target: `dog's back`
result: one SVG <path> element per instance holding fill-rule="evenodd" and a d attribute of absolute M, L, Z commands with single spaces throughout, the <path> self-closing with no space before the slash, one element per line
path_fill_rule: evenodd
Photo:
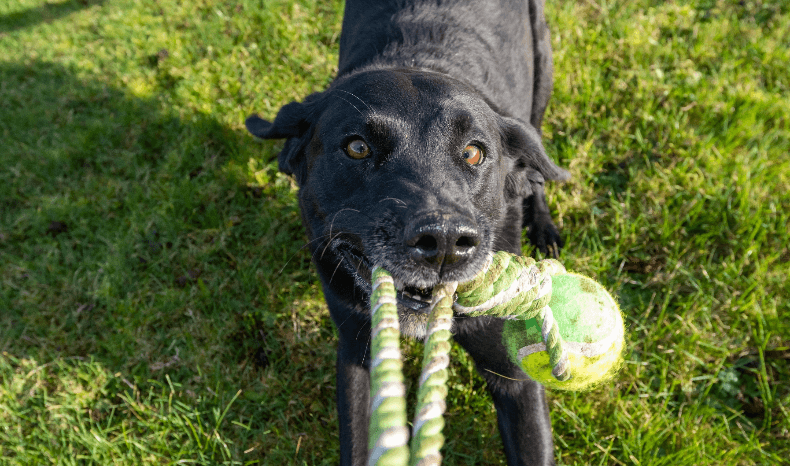
<path fill-rule="evenodd" d="M 470 0 L 448 1 L 424 0 L 386 0 L 373 2 L 368 0 L 347 0 L 340 44 L 339 76 L 369 68 L 422 68 L 446 74 L 469 84 L 480 92 L 499 113 L 528 122 L 539 131 L 552 86 L 552 62 L 548 30 L 544 21 L 543 0 Z"/>

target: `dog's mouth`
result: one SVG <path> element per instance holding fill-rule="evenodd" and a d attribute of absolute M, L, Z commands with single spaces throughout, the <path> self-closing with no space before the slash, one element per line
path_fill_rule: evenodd
<path fill-rule="evenodd" d="M 432 299 L 433 287 L 420 287 L 406 283 L 397 276 L 393 276 L 397 299 L 400 306 L 421 313 L 427 313 Z M 371 283 L 372 270 L 374 266 L 373 262 L 359 250 L 346 244 L 336 249 L 340 254 L 348 263 L 352 272 L 355 276 L 357 282 L 370 291 Z"/>
<path fill-rule="evenodd" d="M 422 312 L 426 312 L 431 302 L 432 298 L 433 288 L 426 289 L 402 284 L 399 285 L 397 279 L 395 283 L 398 301 L 404 306 L 416 311 Z"/>

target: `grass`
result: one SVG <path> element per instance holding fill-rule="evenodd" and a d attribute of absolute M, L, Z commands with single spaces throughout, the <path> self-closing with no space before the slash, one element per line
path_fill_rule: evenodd
<path fill-rule="evenodd" d="M 76 0 L 72 1 L 4 0 L 0 10 L 0 464 L 336 464 L 338 458 L 334 398 L 334 332 L 306 251 L 292 181 L 277 172 L 273 158 L 283 142 L 257 143 L 243 131 L 243 118 L 254 110 L 271 119 L 281 105 L 324 88 L 335 73 L 342 4 L 307 0 L 275 1 Z M 785 465 L 790 454 L 790 193 L 790 9 L 779 0 L 560 1 L 547 4 L 555 55 L 555 91 L 543 129 L 549 154 L 574 175 L 569 183 L 549 186 L 550 204 L 568 243 L 561 258 L 568 268 L 594 276 L 616 294 L 627 317 L 629 347 L 626 368 L 612 385 L 585 394 L 550 392 L 557 458 L 562 465 Z M 453 353 L 445 464 L 504 464 L 493 408 L 469 360 L 456 348 Z M 408 341 L 409 374 L 416 375 L 419 344 Z"/>

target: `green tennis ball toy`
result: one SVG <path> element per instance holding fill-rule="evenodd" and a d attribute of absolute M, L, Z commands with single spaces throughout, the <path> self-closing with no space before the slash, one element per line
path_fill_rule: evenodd
<path fill-rule="evenodd" d="M 512 360 L 521 367 L 530 378 L 550 388 L 577 391 L 587 390 L 611 378 L 623 364 L 622 354 L 625 344 L 624 322 L 617 303 L 601 284 L 585 276 L 567 272 L 559 262 L 549 259 L 540 262 L 498 251 L 480 274 L 467 283 L 459 284 L 454 311 L 471 315 L 492 315 L 508 318 L 504 325 L 503 342 Z"/>
<path fill-rule="evenodd" d="M 554 376 L 550 356 L 543 338 L 542 329 L 536 318 L 525 320 L 507 320 L 503 332 L 503 341 L 512 360 L 519 365 L 529 377 L 550 388 L 577 391 L 587 390 L 611 378 L 623 364 L 624 334 L 624 322 L 616 302 L 600 284 L 582 275 L 569 273 L 552 276 L 552 297 L 548 305 L 563 341 L 563 348 L 566 353 L 569 377 L 563 381 Z"/>

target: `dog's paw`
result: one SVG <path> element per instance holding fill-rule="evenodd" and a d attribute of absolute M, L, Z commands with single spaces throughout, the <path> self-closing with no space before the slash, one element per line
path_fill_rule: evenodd
<path fill-rule="evenodd" d="M 559 258 L 560 249 L 564 246 L 564 242 L 557 228 L 551 218 L 549 214 L 536 216 L 528 226 L 527 236 L 531 244 L 537 248 L 544 256 L 555 258 Z"/>

